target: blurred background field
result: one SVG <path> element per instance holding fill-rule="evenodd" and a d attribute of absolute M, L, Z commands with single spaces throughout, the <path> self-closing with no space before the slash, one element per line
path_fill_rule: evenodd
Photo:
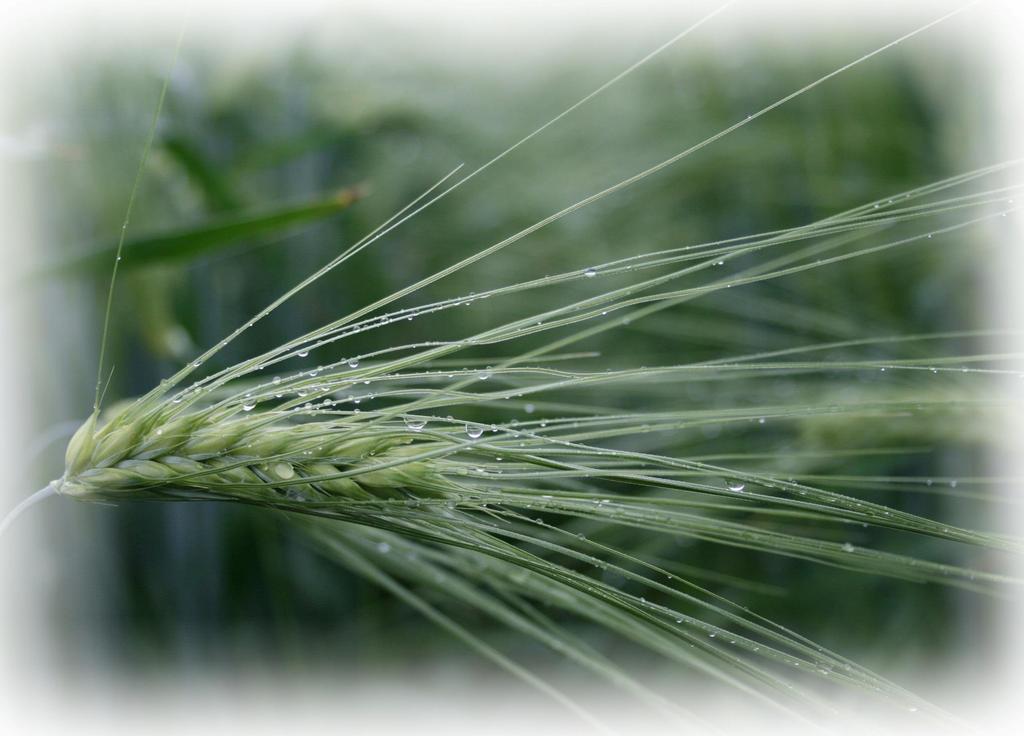
<path fill-rule="evenodd" d="M 505 50 L 478 64 L 435 50 L 423 39 L 400 48 L 354 32 L 298 36 L 268 54 L 241 54 L 186 36 L 131 223 L 114 314 L 110 398 L 138 396 L 462 163 L 473 168 L 555 115 L 672 33 L 663 29 L 622 45 L 574 43 L 559 53 L 519 58 Z M 445 669 L 469 680 L 492 668 L 407 607 L 316 553 L 266 512 L 210 504 L 101 506 L 61 503 L 47 523 L 59 562 L 49 593 L 52 647 L 71 681 L 95 669 L 164 675 L 208 670 L 364 673 Z M 799 225 L 966 169 L 977 163 L 979 142 L 968 134 L 985 100 L 970 66 L 922 43 L 884 55 L 770 114 L 635 187 L 577 213 L 401 304 L 474 291 L 645 252 Z M 305 292 L 219 357 L 214 369 L 386 295 L 720 130 L 887 39 L 868 34 L 853 41 L 723 48 L 709 42 L 681 43 Z M 30 328 L 45 338 L 27 355 L 37 424 L 26 433 L 25 446 L 38 451 L 33 489 L 61 472 L 65 422 L 84 419 L 89 407 L 111 254 L 169 53 L 88 47 L 61 73 L 26 96 L 21 130 L 36 132 L 42 151 L 21 161 L 43 250 L 27 283 L 37 306 Z M 580 366 L 618 367 L 683 363 L 816 343 L 978 328 L 978 232 L 966 231 L 929 242 L 703 298 L 581 344 Z M 976 667 L 989 650 L 977 623 L 992 613 L 986 599 L 937 586 L 918 585 L 690 540 L 651 538 L 632 552 L 671 565 L 701 585 L 886 673 L 962 660 Z M 992 504 L 959 497 L 990 489 L 969 479 L 986 475 L 983 415 L 775 417 L 763 421 L 696 424 L 664 440 L 659 450 L 682 457 L 748 456 L 736 464 L 789 477 L 843 476 L 820 485 L 968 527 L 990 527 Z M 667 401 L 700 409 L 819 405 L 859 396 L 923 396 L 985 388 L 981 377 L 832 371 L 727 381 L 653 384 L 640 393 L 603 389 L 587 398 L 613 408 L 656 409 Z M 403 343 L 483 329 L 522 306 L 494 299 L 438 320 L 394 325 L 386 338 Z M 817 357 L 877 360 L 981 352 L 976 340 L 949 340 L 935 344 L 841 348 Z M 557 656 L 470 613 L 471 627 L 538 668 L 567 668 Z M 954 562 L 978 562 L 935 541 L 864 530 L 854 541 Z M 574 632 L 623 662 L 637 655 L 627 644 L 568 620 Z M 378 337 L 356 337 L 342 351 L 356 355 L 379 346 Z M 519 406 L 473 416 L 480 422 L 524 414 Z M 529 295 L 535 308 L 565 300 L 545 291 Z M 912 449 L 857 455 L 856 450 Z"/>

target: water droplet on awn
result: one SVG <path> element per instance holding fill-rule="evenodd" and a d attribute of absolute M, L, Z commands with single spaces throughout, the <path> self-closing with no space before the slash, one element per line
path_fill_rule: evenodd
<path fill-rule="evenodd" d="M 405 423 L 408 428 L 413 431 L 420 431 L 427 425 L 427 419 L 420 417 L 405 417 Z"/>

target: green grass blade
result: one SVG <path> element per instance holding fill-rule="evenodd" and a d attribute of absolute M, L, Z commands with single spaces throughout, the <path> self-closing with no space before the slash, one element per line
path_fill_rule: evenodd
<path fill-rule="evenodd" d="M 359 187 L 348 187 L 327 195 L 259 212 L 221 217 L 196 225 L 158 234 L 130 239 L 124 243 L 122 268 L 136 268 L 168 262 L 183 262 L 231 246 L 248 239 L 278 236 L 292 228 L 312 223 L 343 212 L 364 196 L 364 190 Z M 116 253 L 116 246 L 104 246 L 84 250 L 43 267 L 35 276 L 52 276 L 107 266 Z"/>

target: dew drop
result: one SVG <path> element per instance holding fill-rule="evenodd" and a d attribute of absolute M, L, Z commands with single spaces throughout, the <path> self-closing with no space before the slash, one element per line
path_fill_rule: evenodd
<path fill-rule="evenodd" d="M 357 368 L 359 365 L 359 360 L 356 358 L 352 358 L 347 361 L 347 365 L 351 368 Z"/>
<path fill-rule="evenodd" d="M 471 438 L 476 439 L 482 436 L 484 429 L 480 426 L 476 426 L 467 424 L 465 430 L 467 435 Z"/>
<path fill-rule="evenodd" d="M 293 478 L 295 475 L 295 471 L 291 464 L 282 462 L 280 463 L 276 463 L 273 467 L 274 474 L 279 478 L 283 480 L 287 480 Z"/>
<path fill-rule="evenodd" d="M 308 349 L 306 350 L 302 350 L 297 352 L 298 357 L 306 357 L 310 354 Z"/>
<path fill-rule="evenodd" d="M 597 272 L 595 268 L 591 267 L 592 268 L 587 268 L 584 272 L 584 276 L 588 278 L 595 277 Z"/>
<path fill-rule="evenodd" d="M 410 417 L 404 417 L 405 425 L 412 431 L 420 431 L 427 425 L 427 419 L 420 417 Z"/>
<path fill-rule="evenodd" d="M 247 412 L 253 410 L 257 403 L 253 400 L 248 400 L 242 404 L 242 409 Z"/>
<path fill-rule="evenodd" d="M 855 549 L 854 545 L 848 542 L 847 542 L 842 545 L 842 550 L 845 552 L 853 552 Z"/>
<path fill-rule="evenodd" d="M 741 492 L 746 488 L 745 483 L 737 480 L 731 480 L 726 482 L 726 487 L 731 491 L 737 492 Z"/>

